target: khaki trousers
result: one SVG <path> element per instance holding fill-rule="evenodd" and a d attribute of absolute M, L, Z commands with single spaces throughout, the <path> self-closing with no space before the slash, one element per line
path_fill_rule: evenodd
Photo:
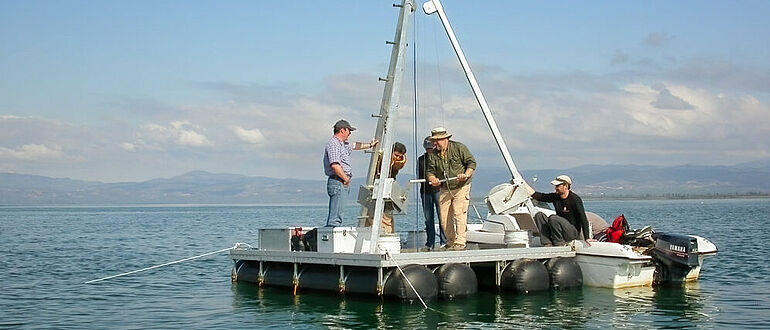
<path fill-rule="evenodd" d="M 388 212 L 386 209 L 382 216 L 381 227 L 382 233 L 389 234 L 394 234 L 393 218 L 392 211 Z M 365 223 L 365 227 L 371 227 L 373 224 L 373 217 L 368 217 Z"/>
<path fill-rule="evenodd" d="M 445 232 L 447 240 L 447 246 L 459 245 L 463 246 L 466 244 L 467 214 L 470 201 L 470 183 L 469 183 L 460 188 L 452 191 L 442 186 L 439 198 L 440 212 L 440 223 Z"/>

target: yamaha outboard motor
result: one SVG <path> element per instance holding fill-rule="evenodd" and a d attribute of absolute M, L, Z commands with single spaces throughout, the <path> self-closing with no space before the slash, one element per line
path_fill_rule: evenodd
<path fill-rule="evenodd" d="M 686 277 L 690 270 L 699 266 L 697 243 L 696 238 L 687 235 L 658 233 L 656 239 L 655 246 L 652 250 L 652 256 L 656 263 L 655 282 L 656 285 L 667 284 L 680 285 L 685 282 Z"/>

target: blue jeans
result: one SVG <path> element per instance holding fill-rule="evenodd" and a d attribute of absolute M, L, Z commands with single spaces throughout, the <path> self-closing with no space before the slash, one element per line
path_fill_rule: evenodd
<path fill-rule="evenodd" d="M 426 245 L 428 247 L 433 248 L 435 244 L 435 220 L 439 213 L 439 192 L 428 192 L 421 194 L 425 219 L 426 231 L 427 236 Z M 440 233 L 439 236 L 440 244 L 446 244 L 446 238 L 443 229 L 439 224 Z"/>
<path fill-rule="evenodd" d="M 327 181 L 327 192 L 330 198 L 329 203 L 329 210 L 326 225 L 328 227 L 336 227 L 342 225 L 343 221 L 341 210 L 343 209 L 345 199 L 349 194 L 349 187 L 345 187 L 341 181 L 329 177 Z"/>

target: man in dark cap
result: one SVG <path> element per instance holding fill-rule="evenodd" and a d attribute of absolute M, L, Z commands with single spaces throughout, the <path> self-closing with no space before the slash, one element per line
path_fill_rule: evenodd
<path fill-rule="evenodd" d="M 432 186 L 428 182 L 420 184 L 420 194 L 423 205 L 423 212 L 425 217 L 426 235 L 426 245 L 425 249 L 429 251 L 435 249 L 435 239 L 436 235 L 435 226 L 435 219 L 438 214 L 440 209 L 439 202 L 439 194 L 440 188 Z M 418 179 L 426 179 L 425 175 L 427 166 L 426 161 L 429 155 L 434 149 L 434 145 L 429 136 L 424 139 L 423 146 L 426 152 L 418 158 Z M 439 241 L 440 245 L 446 244 L 446 239 L 443 228 L 439 222 Z"/>
<path fill-rule="evenodd" d="M 351 146 L 348 140 L 351 133 L 357 129 L 353 127 L 344 119 L 336 122 L 333 128 L 334 135 L 327 143 L 325 147 L 323 162 L 325 175 L 328 175 L 327 184 L 327 192 L 330 198 L 326 227 L 333 227 L 341 226 L 343 222 L 341 210 L 344 203 L 344 196 L 349 195 L 349 186 L 352 175 L 352 170 L 350 158 L 353 150 L 369 149 L 375 147 L 379 141 L 373 139 L 368 143 L 356 142 Z"/>

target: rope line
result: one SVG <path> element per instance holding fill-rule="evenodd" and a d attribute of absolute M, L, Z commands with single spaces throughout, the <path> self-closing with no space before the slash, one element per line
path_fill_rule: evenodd
<path fill-rule="evenodd" d="M 386 253 L 390 259 L 394 262 L 406 281 L 409 285 L 418 298 L 419 300 L 426 309 L 428 308 L 427 304 L 426 304 L 408 278 L 396 260 L 390 253 L 389 251 L 386 251 Z"/>
<path fill-rule="evenodd" d="M 386 255 L 394 262 L 401 273 L 413 291 L 417 296 L 424 307 L 425 309 L 433 311 L 437 313 L 442 314 L 446 316 L 450 316 L 450 314 L 441 311 L 431 307 L 428 307 L 427 305 L 421 297 L 399 265 L 396 259 L 388 252 L 386 252 Z"/>
<path fill-rule="evenodd" d="M 149 270 L 178 263 L 195 259 L 227 251 L 238 246 L 237 244 L 236 246 L 218 250 L 199 255 L 178 260 L 166 263 L 145 268 L 124 273 L 113 275 L 98 279 L 88 281 L 83 284 L 90 284 L 114 278 L 132 274 Z"/>

